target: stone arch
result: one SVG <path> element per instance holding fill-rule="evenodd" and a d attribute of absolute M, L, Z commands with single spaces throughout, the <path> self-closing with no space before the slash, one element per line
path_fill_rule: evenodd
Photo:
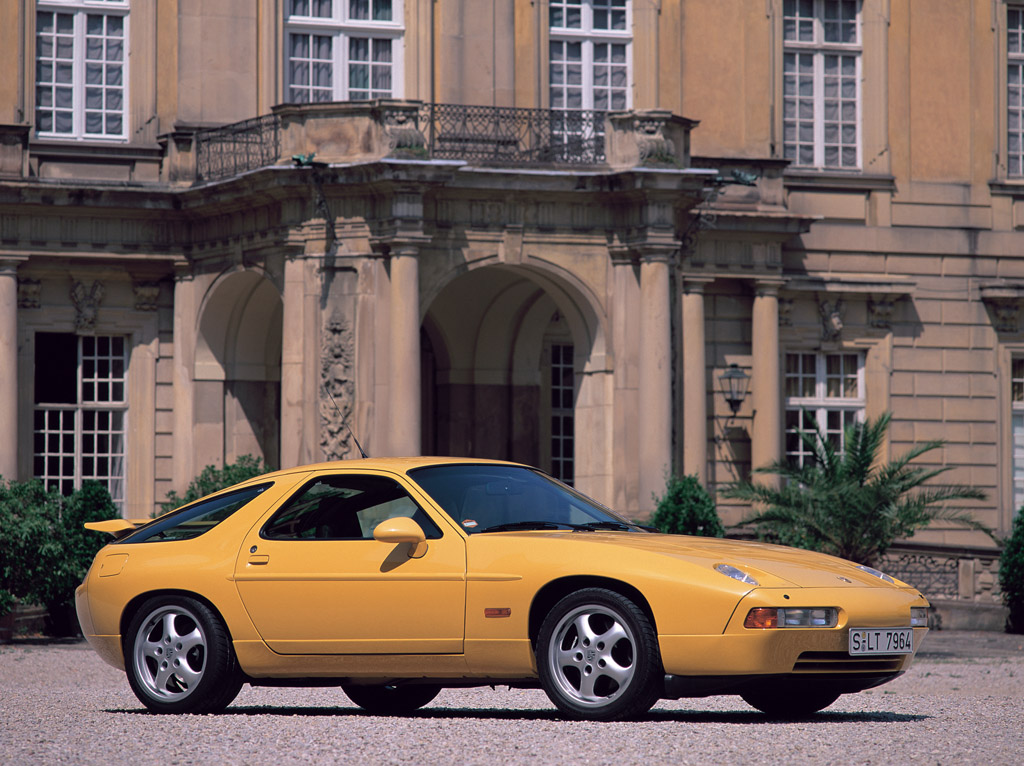
<path fill-rule="evenodd" d="M 423 444 L 426 451 L 517 460 L 546 467 L 551 450 L 544 450 L 545 429 L 541 402 L 544 340 L 554 316 L 568 325 L 575 355 L 576 407 L 580 443 L 589 445 L 585 451 L 577 450 L 576 486 L 599 497 L 610 497 L 609 437 L 612 400 L 606 336 L 607 320 L 604 310 L 591 291 L 574 276 L 550 264 L 530 266 L 491 263 L 455 270 L 429 296 L 422 326 L 429 341 L 434 380 L 425 379 L 424 434 L 430 434 L 433 442 Z"/>
<path fill-rule="evenodd" d="M 203 455 L 198 465 L 230 463 L 245 454 L 253 454 L 275 467 L 280 462 L 280 392 L 283 304 L 279 290 L 259 269 L 237 269 L 220 274 L 208 288 L 199 308 L 193 372 L 195 450 Z"/>

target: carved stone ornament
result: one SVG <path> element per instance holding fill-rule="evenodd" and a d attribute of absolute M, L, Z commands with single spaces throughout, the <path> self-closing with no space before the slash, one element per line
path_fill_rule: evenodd
<path fill-rule="evenodd" d="M 648 159 L 675 160 L 675 146 L 672 140 L 664 136 L 664 128 L 666 121 L 660 118 L 646 117 L 639 117 L 634 120 L 633 125 L 641 163 Z"/>
<path fill-rule="evenodd" d="M 18 307 L 25 309 L 36 309 L 41 307 L 41 282 L 38 280 L 23 278 L 19 278 L 18 283 Z"/>
<path fill-rule="evenodd" d="M 418 126 L 418 116 L 415 110 L 407 108 L 385 107 L 382 117 L 391 152 L 402 150 L 410 151 L 423 150 L 426 144 L 426 140 Z"/>
<path fill-rule="evenodd" d="M 870 298 L 867 305 L 868 311 L 868 322 L 871 327 L 882 329 L 890 329 L 895 307 L 895 303 L 890 297 L 884 297 L 876 300 Z"/>
<path fill-rule="evenodd" d="M 158 303 L 160 287 L 158 282 L 141 281 L 143 282 L 133 282 L 133 289 L 135 296 L 135 309 L 138 311 L 156 311 L 158 307 Z"/>
<path fill-rule="evenodd" d="M 780 326 L 791 326 L 793 322 L 792 317 L 792 313 L 794 304 L 794 300 L 790 298 L 784 298 L 780 297 L 778 301 L 778 306 L 779 322 Z"/>
<path fill-rule="evenodd" d="M 76 333 L 85 334 L 94 334 L 95 330 L 99 307 L 104 294 L 103 284 L 98 281 L 94 281 L 88 290 L 80 281 L 73 280 L 70 292 L 70 296 L 76 311 L 75 322 Z"/>
<path fill-rule="evenodd" d="M 838 298 L 834 301 L 824 300 L 819 305 L 819 310 L 822 322 L 822 340 L 828 342 L 838 341 L 840 339 L 844 324 L 843 317 L 845 310 L 845 306 L 842 298 Z"/>
<path fill-rule="evenodd" d="M 321 343 L 321 391 L 319 405 L 320 435 L 320 446 L 325 460 L 340 460 L 354 453 L 350 440 L 349 422 L 354 408 L 353 353 L 354 344 L 352 331 L 341 316 L 334 314 L 326 321 Z"/>
<path fill-rule="evenodd" d="M 995 328 L 998 332 L 1005 333 L 1017 333 L 1019 328 L 1020 301 L 1012 299 L 996 299 L 987 301 L 993 316 Z"/>

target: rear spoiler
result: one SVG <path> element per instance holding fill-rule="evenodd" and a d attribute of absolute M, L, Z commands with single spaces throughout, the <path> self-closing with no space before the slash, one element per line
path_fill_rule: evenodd
<path fill-rule="evenodd" d="M 108 520 L 93 522 L 88 522 L 84 524 L 84 528 L 94 531 L 102 532 L 112 535 L 115 540 L 119 539 L 129 534 L 138 528 L 152 521 L 152 519 L 133 519 L 117 518 Z"/>

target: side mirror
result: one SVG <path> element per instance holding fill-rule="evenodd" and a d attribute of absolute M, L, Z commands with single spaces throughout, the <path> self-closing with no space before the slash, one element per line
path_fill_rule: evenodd
<path fill-rule="evenodd" d="M 394 517 L 380 523 L 374 528 L 373 535 L 375 540 L 386 543 L 410 543 L 409 558 L 419 558 L 426 554 L 427 546 L 425 535 L 422 529 L 413 519 L 406 517 Z"/>

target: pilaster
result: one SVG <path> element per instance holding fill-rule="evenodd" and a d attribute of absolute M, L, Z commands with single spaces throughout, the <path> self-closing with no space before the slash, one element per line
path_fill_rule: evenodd
<path fill-rule="evenodd" d="M 0 260 L 0 369 L 3 373 L 0 377 L 0 477 L 9 480 L 17 480 L 18 430 L 18 287 L 17 271 L 20 260 Z"/>
<path fill-rule="evenodd" d="M 685 475 L 696 475 L 702 486 L 707 483 L 707 402 L 706 379 L 706 340 L 704 290 L 710 279 L 684 278 L 682 290 L 682 355 L 684 362 L 682 366 L 683 396 L 683 471 Z"/>
<path fill-rule="evenodd" d="M 641 296 L 639 376 L 639 459 L 640 465 L 639 508 L 641 512 L 652 511 L 656 497 L 663 494 L 672 463 L 671 327 L 670 264 L 675 251 L 667 248 L 650 248 L 643 251 L 640 257 L 640 290 Z"/>
<path fill-rule="evenodd" d="M 751 446 L 752 468 L 759 468 L 781 459 L 782 428 L 779 321 L 779 290 L 782 284 L 781 280 L 758 280 L 755 285 L 752 320 L 753 385 L 751 395 L 754 409 L 752 442 Z"/>

